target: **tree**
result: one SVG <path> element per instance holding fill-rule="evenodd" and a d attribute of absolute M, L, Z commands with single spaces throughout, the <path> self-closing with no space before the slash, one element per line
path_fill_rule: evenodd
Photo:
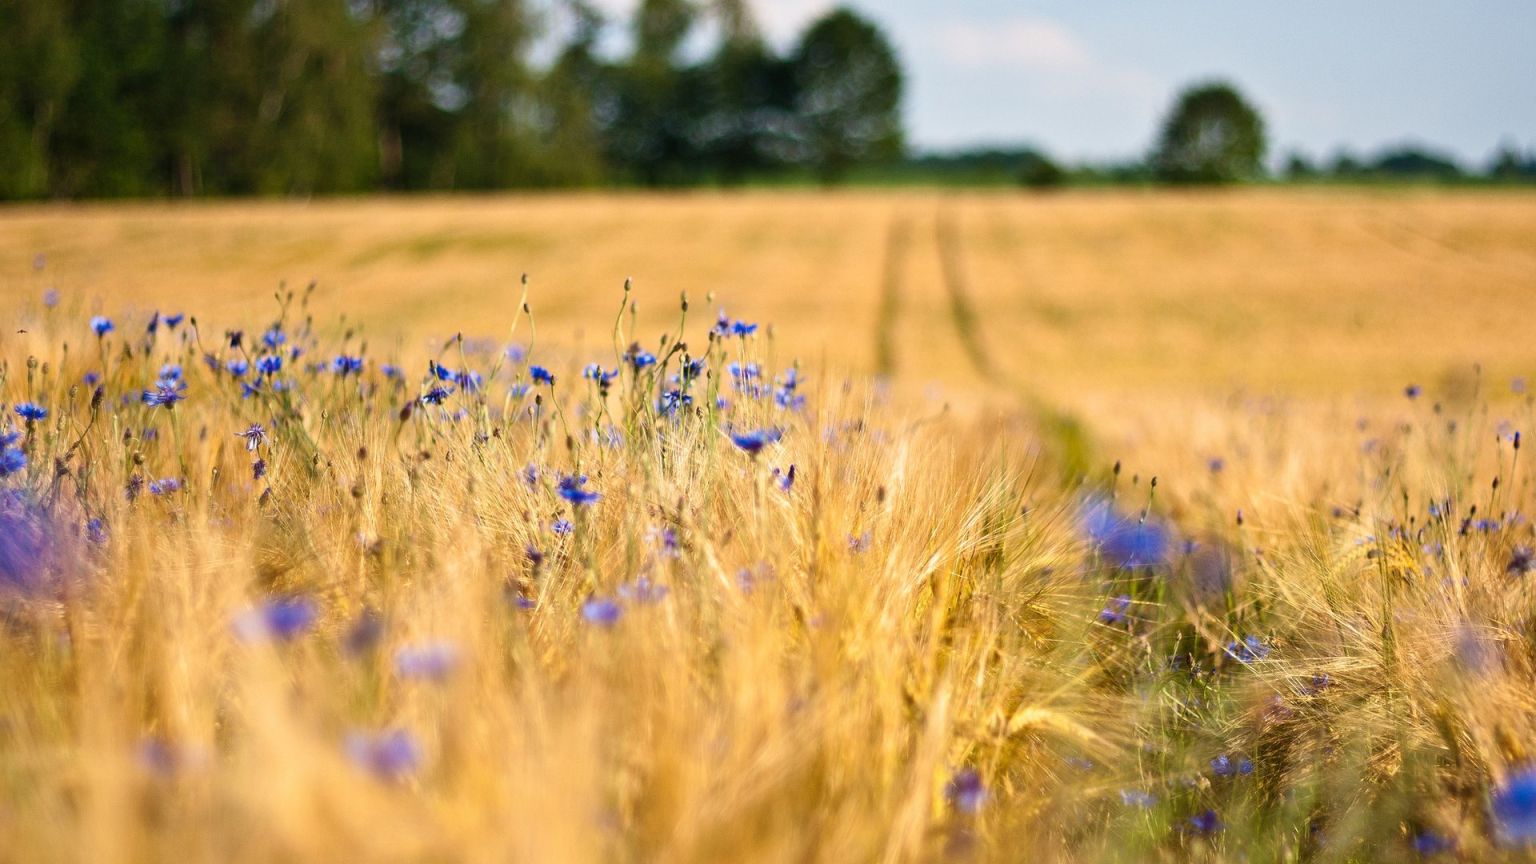
<path fill-rule="evenodd" d="M 803 156 L 824 184 L 840 182 L 852 167 L 860 162 L 897 157 L 904 150 L 900 110 L 904 77 L 891 44 L 875 25 L 843 7 L 814 22 L 802 37 L 791 60 L 797 94 L 796 109 Z"/>
<path fill-rule="evenodd" d="M 739 184 L 750 176 L 777 168 L 788 159 L 793 132 L 795 87 L 791 68 L 764 44 L 744 0 L 717 0 L 713 9 L 723 36 L 716 52 L 702 70 L 706 101 L 694 119 L 692 136 L 705 162 L 713 168 L 722 184 Z"/>
<path fill-rule="evenodd" d="M 619 171 L 649 186 L 696 181 L 700 166 L 691 132 L 694 109 L 702 99 L 702 75 L 696 70 L 681 68 L 680 49 L 697 20 L 697 9 L 687 0 L 643 0 L 632 21 L 635 49 L 627 64 L 615 71 L 613 115 L 606 131 L 608 158 Z"/>
<path fill-rule="evenodd" d="M 1218 82 L 1194 86 L 1181 94 L 1165 123 L 1151 161 L 1156 177 L 1165 182 L 1191 184 L 1223 184 L 1249 179 L 1260 175 L 1266 147 L 1264 125 L 1257 111 L 1230 85 Z"/>

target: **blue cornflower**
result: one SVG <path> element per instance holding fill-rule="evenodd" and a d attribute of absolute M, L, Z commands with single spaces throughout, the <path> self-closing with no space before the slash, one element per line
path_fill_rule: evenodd
<path fill-rule="evenodd" d="M 955 772 L 945 787 L 944 794 L 947 801 L 962 813 L 977 813 L 988 798 L 988 792 L 978 772 L 971 768 L 964 768 Z"/>
<path fill-rule="evenodd" d="M 1245 664 L 1265 659 L 1271 653 L 1271 648 L 1267 645 L 1256 635 L 1249 635 L 1241 642 L 1233 641 L 1228 643 L 1225 649 L 1226 654 L 1236 660 Z"/>
<path fill-rule="evenodd" d="M 776 483 L 783 492 L 789 493 L 792 489 L 796 479 L 796 473 L 797 469 L 795 464 L 791 464 L 786 472 L 775 467 L 773 474 Z"/>
<path fill-rule="evenodd" d="M 465 370 L 454 373 L 453 379 L 460 389 L 469 393 L 478 393 L 483 387 L 483 377 L 478 373 L 473 371 Z"/>
<path fill-rule="evenodd" d="M 44 306 L 51 309 L 57 306 L 60 301 L 60 293 L 54 288 L 48 288 L 43 295 L 43 302 Z"/>
<path fill-rule="evenodd" d="M 224 366 L 225 370 L 231 375 L 236 378 L 242 378 L 249 372 L 250 364 L 245 359 L 239 358 L 235 358 L 226 362 Z"/>
<path fill-rule="evenodd" d="M 749 454 L 754 456 L 763 450 L 767 445 L 779 441 L 782 437 L 782 431 L 776 428 L 767 428 L 746 432 L 733 432 L 729 435 L 735 445 Z"/>
<path fill-rule="evenodd" d="M 181 312 L 177 314 L 162 316 L 161 320 L 169 329 L 173 330 L 181 324 L 185 317 Z"/>
<path fill-rule="evenodd" d="M 93 517 L 85 524 L 85 533 L 88 540 L 92 543 L 98 545 L 104 544 L 108 538 L 108 532 L 104 521 L 98 517 Z"/>
<path fill-rule="evenodd" d="M 116 328 L 111 320 L 103 316 L 95 316 L 90 321 L 90 327 L 98 337 L 102 337 Z"/>
<path fill-rule="evenodd" d="M 275 350 L 287 342 L 287 335 L 280 327 L 274 326 L 265 331 L 262 336 L 262 342 L 268 349 Z"/>
<path fill-rule="evenodd" d="M 1509 777 L 1503 785 L 1494 790 L 1492 798 L 1492 811 L 1499 841 L 1505 846 L 1524 845 L 1536 839 L 1536 767 L 1526 767 Z"/>
<path fill-rule="evenodd" d="M 244 431 L 234 434 L 238 437 L 244 439 L 246 446 L 248 452 L 256 450 L 259 445 L 265 442 L 266 438 L 266 432 L 263 426 L 258 423 L 254 423 Z"/>
<path fill-rule="evenodd" d="M 1210 834 L 1219 831 L 1224 827 L 1214 810 L 1208 809 L 1191 817 L 1188 821 L 1188 825 L 1194 832 L 1202 834 Z"/>
<path fill-rule="evenodd" d="M 731 329 L 732 335 L 740 337 L 745 337 L 751 335 L 757 331 L 758 327 L 757 323 L 749 323 L 741 321 L 737 321 L 732 324 Z"/>
<path fill-rule="evenodd" d="M 684 363 L 681 368 L 681 377 L 684 382 L 698 379 L 702 377 L 706 368 L 706 358 L 697 358 Z"/>
<path fill-rule="evenodd" d="M 270 600 L 237 616 L 234 621 L 233 628 L 237 636 L 248 643 L 269 640 L 289 641 L 309 630 L 319 615 L 314 602 L 304 598 L 287 598 Z"/>
<path fill-rule="evenodd" d="M 141 397 L 143 403 L 152 407 L 159 407 L 172 408 L 174 404 L 186 398 L 186 384 L 179 382 L 162 381 L 157 381 L 152 389 L 144 390 Z"/>
<path fill-rule="evenodd" d="M 617 623 L 622 614 L 622 608 L 612 599 L 595 597 L 585 601 L 582 607 L 582 616 L 587 622 L 597 626 L 610 627 Z"/>
<path fill-rule="evenodd" d="M 170 381 L 174 382 L 183 380 L 183 369 L 179 364 L 167 363 L 162 366 L 158 375 L 158 379 L 162 381 Z"/>
<path fill-rule="evenodd" d="M 1135 789 L 1122 789 L 1119 794 L 1123 805 L 1130 807 L 1149 808 L 1155 805 L 1157 799 L 1153 795 L 1144 791 Z"/>
<path fill-rule="evenodd" d="M 583 378 L 590 380 L 596 383 L 601 387 L 605 387 L 613 381 L 618 378 L 620 373 L 618 369 L 610 371 L 604 371 L 599 364 L 593 363 L 585 367 L 582 374 Z"/>
<path fill-rule="evenodd" d="M 418 770 L 422 760 L 421 748 L 416 739 L 411 733 L 402 729 L 376 734 L 355 732 L 348 735 L 345 745 L 346 754 L 354 763 L 379 779 L 389 781 L 400 780 Z"/>
<path fill-rule="evenodd" d="M 1163 565 L 1168 559 L 1171 535 L 1160 523 L 1147 519 L 1133 519 L 1117 513 L 1109 502 L 1099 499 L 1089 503 L 1082 516 L 1082 530 L 1095 545 L 1099 554 L 1116 566 L 1125 569 Z"/>
<path fill-rule="evenodd" d="M 508 391 L 510 396 L 514 399 L 523 399 L 531 391 L 531 387 L 526 383 L 520 381 L 509 386 Z"/>
<path fill-rule="evenodd" d="M 602 497 L 599 493 L 583 489 L 588 479 L 586 475 L 566 475 L 558 481 L 557 493 L 568 502 L 577 507 L 594 503 Z"/>
<path fill-rule="evenodd" d="M 429 359 L 429 374 L 441 381 L 452 381 L 454 378 L 454 371 Z"/>
<path fill-rule="evenodd" d="M 364 367 L 364 361 L 362 357 L 341 354 L 335 357 L 332 362 L 331 369 L 334 374 L 344 377 L 361 373 Z"/>
<path fill-rule="evenodd" d="M 547 369 L 541 366 L 533 365 L 528 368 L 533 381 L 537 383 L 547 384 L 551 386 L 555 385 L 555 376 Z"/>
<path fill-rule="evenodd" d="M 401 678 L 440 681 L 444 680 L 459 666 L 460 652 L 455 644 L 444 642 L 435 642 L 417 646 L 405 646 L 398 649 L 394 656 L 395 671 Z"/>
<path fill-rule="evenodd" d="M 657 584 L 647 576 L 641 576 L 632 583 L 620 586 L 618 590 L 619 596 L 626 600 L 642 604 L 656 603 L 664 599 L 669 592 L 668 586 Z"/>
<path fill-rule="evenodd" d="M 1101 623 L 1112 626 L 1122 624 L 1129 620 L 1128 611 L 1133 599 L 1128 595 L 1119 595 L 1111 600 L 1109 604 L 1099 612 L 1098 619 Z"/>
<path fill-rule="evenodd" d="M 10 443 L 4 443 L 0 448 L 0 477 L 6 477 L 23 471 L 27 465 L 27 459 L 25 453 L 19 449 L 13 449 Z M 14 436 L 0 436 L 0 441 L 4 441 Z"/>
<path fill-rule="evenodd" d="M 1422 389 L 1417 385 L 1408 385 L 1404 390 L 1405 396 L 1409 399 L 1415 399 L 1422 394 Z"/>
<path fill-rule="evenodd" d="M 733 362 L 727 365 L 727 372 L 740 383 L 752 379 L 761 377 L 761 368 L 759 364 L 755 363 L 750 363 L 742 364 L 737 362 Z"/>
<path fill-rule="evenodd" d="M 641 370 L 655 365 L 658 361 L 655 355 L 646 351 L 631 351 L 627 358 L 631 365 L 637 372 Z"/>
<path fill-rule="evenodd" d="M 523 362 L 526 358 L 527 354 L 527 350 L 522 345 L 508 345 L 504 352 L 506 359 L 515 364 Z"/>
<path fill-rule="evenodd" d="M 180 490 L 182 485 L 180 480 L 175 478 L 166 478 L 158 481 L 151 481 L 148 485 L 148 490 L 154 495 L 158 496 L 170 494 Z"/>
<path fill-rule="evenodd" d="M 269 377 L 275 375 L 281 371 L 284 363 L 282 356 L 275 354 L 270 354 L 259 357 L 256 364 L 258 370 L 261 374 Z"/>
<path fill-rule="evenodd" d="M 1221 754 L 1210 761 L 1213 773 L 1217 776 L 1226 777 L 1251 774 L 1253 770 L 1253 764 L 1249 758 L 1240 756 L 1235 764 L 1227 754 Z"/>
<path fill-rule="evenodd" d="M 420 400 L 423 404 L 440 405 L 453 393 L 452 389 L 439 386 L 434 386 L 425 393 L 421 395 Z"/>
<path fill-rule="evenodd" d="M 558 536 L 564 536 L 573 532 L 574 526 L 570 520 L 562 518 L 551 524 L 551 531 Z"/>
<path fill-rule="evenodd" d="M 93 370 L 86 373 L 82 376 L 82 382 L 89 387 L 95 387 L 101 380 L 101 374 Z"/>
<path fill-rule="evenodd" d="M 403 372 L 396 364 L 386 363 L 380 366 L 380 371 L 386 379 L 394 380 L 403 379 Z"/>
<path fill-rule="evenodd" d="M 48 413 L 47 409 L 34 402 L 28 401 L 16 405 L 14 409 L 16 414 L 28 422 L 38 422 L 43 420 L 47 417 Z"/>

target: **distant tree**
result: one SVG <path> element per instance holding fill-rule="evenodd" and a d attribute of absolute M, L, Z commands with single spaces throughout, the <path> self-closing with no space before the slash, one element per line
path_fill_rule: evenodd
<path fill-rule="evenodd" d="M 745 0 L 718 0 L 713 8 L 722 36 L 719 47 L 702 69 L 706 99 L 693 124 L 693 139 L 720 181 L 728 185 L 742 182 L 750 176 L 776 169 L 792 155 L 790 147 L 793 131 L 795 89 L 792 68 L 771 51 L 761 38 Z"/>
<path fill-rule="evenodd" d="M 70 93 L 83 72 L 79 47 L 65 4 L 30 0 L 0 0 L 0 21 L 4 26 L 4 48 L 0 50 L 0 155 L 0 198 L 40 198 L 53 191 L 51 154 L 56 127 Z"/>
<path fill-rule="evenodd" d="M 1298 151 L 1291 151 L 1285 159 L 1284 174 L 1287 179 L 1293 181 L 1312 179 L 1318 175 L 1318 168 L 1308 159 L 1306 155 Z"/>
<path fill-rule="evenodd" d="M 1526 157 L 1512 142 L 1504 142 L 1497 150 L 1488 169 L 1488 178 L 1503 182 L 1517 182 L 1536 179 L 1536 151 Z"/>
<path fill-rule="evenodd" d="M 541 81 L 541 112 L 536 125 L 544 143 L 539 180 L 544 184 L 587 186 L 601 182 L 606 175 L 600 113 L 608 109 L 612 99 L 608 70 L 597 55 L 596 47 L 604 24 L 603 17 L 588 0 L 566 0 L 565 9 L 571 21 L 571 32 L 560 53 Z"/>
<path fill-rule="evenodd" d="M 697 21 L 698 10 L 687 0 L 643 0 L 632 21 L 635 49 L 627 64 L 615 70 L 614 102 L 606 132 L 607 156 L 620 172 L 647 185 L 677 184 L 696 180 L 700 169 L 691 127 L 693 111 L 703 98 L 701 74 L 681 66 L 680 49 Z"/>
<path fill-rule="evenodd" d="M 1223 184 L 1252 178 L 1260 175 L 1266 146 L 1263 122 L 1256 110 L 1230 85 L 1218 82 L 1194 86 L 1181 94 L 1165 122 L 1151 161 L 1156 177 L 1164 182 L 1194 184 Z"/>
<path fill-rule="evenodd" d="M 814 22 L 803 35 L 793 55 L 792 65 L 797 92 L 796 106 L 804 157 L 824 184 L 841 182 L 851 168 L 862 162 L 898 157 L 904 149 L 900 110 L 904 82 L 903 73 L 891 44 L 875 25 L 843 7 Z"/>
<path fill-rule="evenodd" d="M 1463 176 L 1463 171 L 1452 157 L 1413 146 L 1401 146 L 1382 153 L 1369 167 L 1372 172 L 1381 175 L 1398 178 L 1441 179 L 1453 179 Z"/>
<path fill-rule="evenodd" d="M 1348 179 L 1358 177 L 1366 171 L 1362 160 L 1347 149 L 1342 149 L 1335 154 L 1328 171 L 1330 175 L 1338 179 Z"/>
<path fill-rule="evenodd" d="M 1037 151 L 1026 152 L 1020 159 L 1018 174 L 1021 185 L 1033 189 L 1042 190 L 1058 188 L 1066 182 L 1066 173 L 1062 167 L 1045 154 Z"/>

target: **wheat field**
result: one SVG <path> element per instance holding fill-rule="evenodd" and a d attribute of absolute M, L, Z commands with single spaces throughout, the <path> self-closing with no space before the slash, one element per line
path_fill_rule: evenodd
<path fill-rule="evenodd" d="M 1536 830 L 1536 606 L 1532 487 L 1520 444 L 1536 413 L 1523 381 L 1536 373 L 1536 196 L 1503 192 L 1255 190 L 1216 194 L 797 192 L 18 207 L 0 212 L 0 469 L 0 861 L 1208 861 L 1525 860 Z"/>

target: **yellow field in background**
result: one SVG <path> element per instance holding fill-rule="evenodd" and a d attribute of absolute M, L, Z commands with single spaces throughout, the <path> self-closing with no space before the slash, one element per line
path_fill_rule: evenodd
<path fill-rule="evenodd" d="M 69 303 L 113 313 L 186 310 L 214 328 L 263 322 L 278 283 L 320 282 L 315 307 L 321 325 L 342 314 L 365 324 L 375 344 L 440 339 L 468 325 L 498 337 L 513 318 L 519 273 L 530 273 L 542 341 L 606 347 L 609 334 L 589 329 L 616 308 L 624 278 L 634 277 L 644 333 L 673 324 L 679 291 L 694 299 L 694 324 L 713 314 L 705 295 L 743 317 L 774 324 L 783 352 L 842 371 L 886 372 L 914 386 L 1009 383 L 1067 403 L 1083 396 L 1211 396 L 1236 392 L 1355 396 L 1395 392 L 1410 380 L 1432 387 L 1468 377 L 1472 363 L 1482 363 L 1490 381 L 1536 372 L 1536 348 L 1526 319 L 1536 308 L 1536 194 L 1467 191 L 1259 190 L 1196 194 L 1116 192 L 1055 195 L 917 192 L 566 195 L 349 201 L 41 206 L 0 209 L 0 305 L 14 313 L 54 284 Z"/>

